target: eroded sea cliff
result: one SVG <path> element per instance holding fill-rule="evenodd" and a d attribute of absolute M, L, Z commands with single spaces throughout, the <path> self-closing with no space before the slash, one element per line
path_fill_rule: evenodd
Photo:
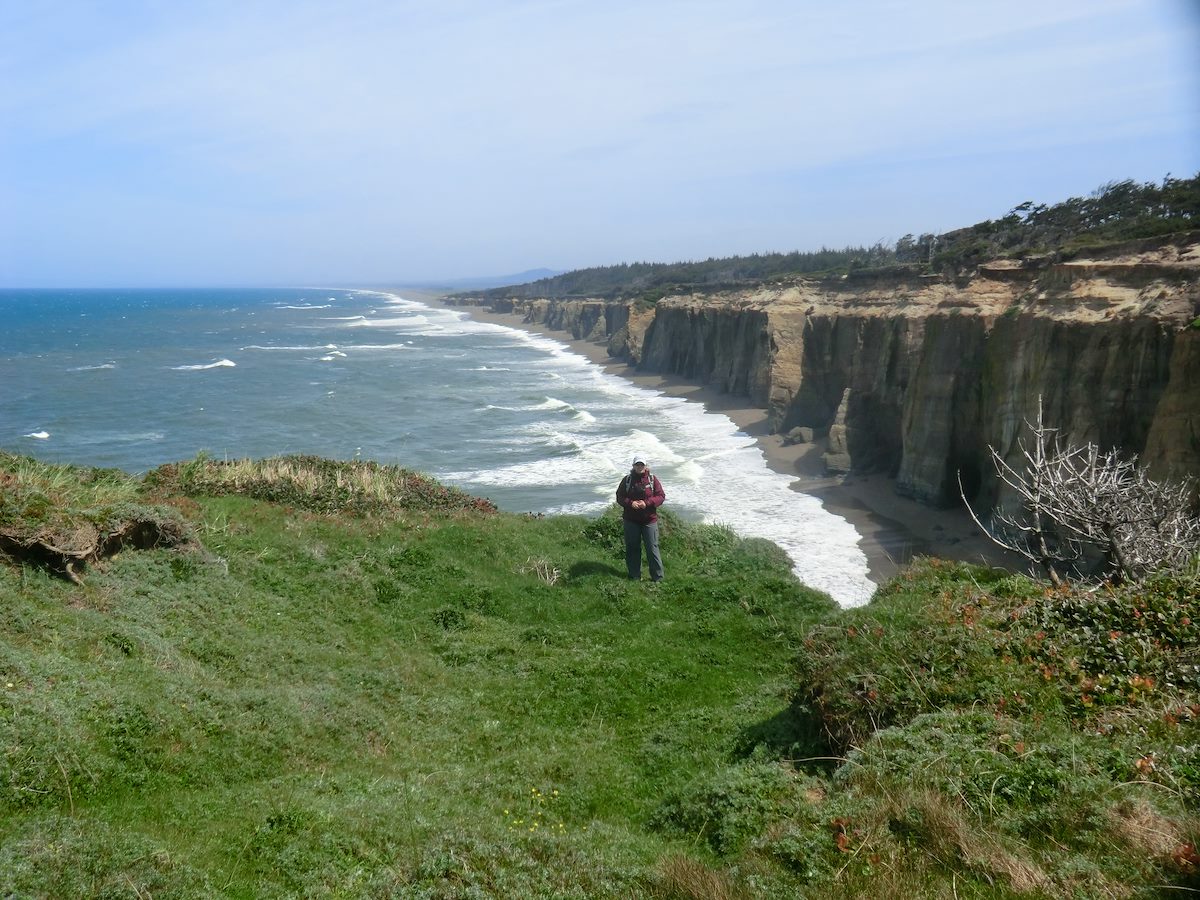
<path fill-rule="evenodd" d="M 969 497 L 988 507 L 999 493 L 988 447 L 1013 459 L 1026 424 L 1042 402 L 1045 420 L 1069 443 L 1091 442 L 1138 455 L 1157 475 L 1200 475 L 1200 233 L 1107 247 L 1067 259 L 1048 257 L 994 261 L 959 277 L 929 276 L 898 267 L 823 278 L 800 278 L 747 288 L 669 294 L 653 304 L 633 300 L 456 298 L 607 345 L 610 354 L 630 361 L 640 371 L 678 375 L 748 399 L 766 410 L 771 430 L 819 446 L 830 472 L 883 472 L 894 478 L 897 491 L 931 506 L 958 505 L 960 478 Z"/>

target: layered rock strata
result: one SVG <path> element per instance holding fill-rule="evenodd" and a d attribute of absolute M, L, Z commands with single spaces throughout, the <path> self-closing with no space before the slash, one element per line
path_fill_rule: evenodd
<path fill-rule="evenodd" d="M 610 354 L 627 359 L 641 371 L 673 374 L 746 397 L 767 411 L 771 430 L 821 444 L 830 471 L 887 472 L 901 493 L 933 506 L 958 505 L 960 478 L 968 495 L 988 507 L 999 494 L 988 448 L 1013 461 L 1040 400 L 1044 418 L 1068 442 L 1114 447 L 1139 456 L 1158 475 L 1200 475 L 1200 234 L 1113 248 L 1085 259 L 997 261 L 957 280 L 898 270 L 797 281 L 752 289 L 668 296 L 653 305 L 603 300 L 472 301 L 608 346 Z"/>

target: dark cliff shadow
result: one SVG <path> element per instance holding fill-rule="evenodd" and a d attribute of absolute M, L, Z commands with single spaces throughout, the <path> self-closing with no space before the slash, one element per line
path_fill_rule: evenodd
<path fill-rule="evenodd" d="M 568 577 L 573 579 L 597 575 L 625 577 L 627 573 L 622 569 L 607 563 L 591 561 L 587 562 L 577 562 L 568 569 Z"/>
<path fill-rule="evenodd" d="M 810 771 L 830 771 L 837 767 L 839 760 L 832 755 L 825 735 L 816 715 L 802 705 L 794 703 L 768 719 L 742 729 L 737 736 L 734 747 L 734 757 L 745 759 L 761 747 L 773 758 L 790 761 L 796 768 Z"/>

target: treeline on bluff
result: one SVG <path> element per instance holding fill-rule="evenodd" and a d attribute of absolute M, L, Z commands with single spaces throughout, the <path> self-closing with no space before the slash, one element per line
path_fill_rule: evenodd
<path fill-rule="evenodd" d="M 1051 253 L 1069 256 L 1072 251 L 1095 245 L 1157 236 L 1200 228 L 1200 173 L 1186 180 L 1165 176 L 1161 184 L 1128 180 L 1109 182 L 1085 198 L 1075 197 L 1049 206 L 1028 201 L 1013 208 L 1005 216 L 942 234 L 903 235 L 893 246 L 880 241 L 872 246 L 785 253 L 769 253 L 692 262 L 660 263 L 644 262 L 582 269 L 522 285 L 497 288 L 472 295 L 494 298 L 578 298 L 639 299 L 652 303 L 672 292 L 722 289 L 804 275 L 835 275 L 900 266 L 929 273 L 956 274 L 989 259 Z"/>

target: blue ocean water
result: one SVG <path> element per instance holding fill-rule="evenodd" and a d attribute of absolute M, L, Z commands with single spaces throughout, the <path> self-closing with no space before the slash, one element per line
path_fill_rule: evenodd
<path fill-rule="evenodd" d="M 418 469 L 516 512 L 597 514 L 606 507 L 635 453 L 644 454 L 665 486 L 670 507 L 685 517 L 726 524 L 742 535 L 770 538 L 787 550 L 801 579 L 847 605 L 861 604 L 874 592 L 856 531 L 844 519 L 826 512 L 816 499 L 790 489 L 791 478 L 772 472 L 753 440 L 722 415 L 613 376 L 556 340 L 472 319 L 463 311 L 434 308 L 395 293 L 328 289 L 0 291 L 0 447 L 51 461 L 120 468 L 134 474 L 205 451 L 221 459 L 306 452 L 341 459 L 363 458 Z"/>

